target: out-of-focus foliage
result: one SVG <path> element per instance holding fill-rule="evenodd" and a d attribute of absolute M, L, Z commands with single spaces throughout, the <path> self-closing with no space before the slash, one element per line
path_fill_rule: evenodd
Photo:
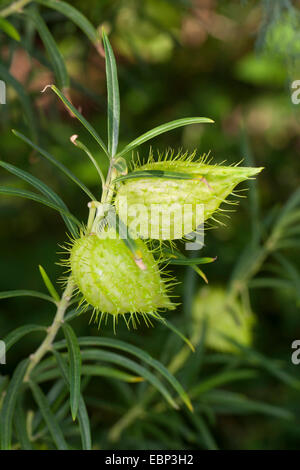
<path fill-rule="evenodd" d="M 204 283 L 190 266 L 172 266 L 181 282 L 175 289 L 182 305 L 166 316 L 181 332 L 194 340 L 197 351 L 193 353 L 166 327 L 157 324 L 154 329 L 141 326 L 138 332 L 129 332 L 120 325 L 117 338 L 140 347 L 169 367 L 190 394 L 196 413 L 171 410 L 146 383 L 131 383 L 135 378 L 120 374 L 115 379 L 107 375 L 85 379 L 82 389 L 92 424 L 94 448 L 179 448 L 282 449 L 297 448 L 300 436 L 299 411 L 299 367 L 291 363 L 291 343 L 300 337 L 299 304 L 300 269 L 299 248 L 299 196 L 295 192 L 299 185 L 300 164 L 299 107 L 291 102 L 291 82 L 299 78 L 299 2 L 274 0 L 217 2 L 213 0 L 101 0 L 68 2 L 86 15 L 97 30 L 103 26 L 108 33 L 118 61 L 121 101 L 120 148 L 137 136 L 163 122 L 187 116 L 208 116 L 216 120 L 213 126 L 194 125 L 165 134 L 151 143 L 154 149 L 182 148 L 202 154 L 210 151 L 216 162 L 235 163 L 243 159 L 246 164 L 266 167 L 258 181 L 250 183 L 246 199 L 241 198 L 239 211 L 225 214 L 225 225 L 205 232 L 205 247 L 196 256 L 218 257 L 215 262 L 205 267 L 214 314 L 228 315 L 225 297 L 250 317 L 255 313 L 251 345 L 238 335 L 227 341 L 227 351 L 239 349 L 239 354 L 213 351 L 211 323 L 202 323 L 201 334 L 195 335 L 192 313 L 193 300 Z M 98 176 L 91 164 L 68 139 L 76 133 L 100 161 L 103 172 L 108 168 L 104 155 L 77 121 L 69 115 L 51 93 L 39 93 L 46 85 L 57 81 L 50 55 L 30 18 L 22 13 L 6 17 L 22 40 L 12 38 L 0 28 L 0 78 L 7 83 L 7 105 L 0 105 L 0 159 L 22 168 L 44 181 L 67 202 L 68 208 L 81 219 L 86 219 L 88 199 L 45 159 L 12 134 L 13 127 L 27 135 L 66 165 L 99 197 Z M 38 265 L 42 264 L 52 280 L 62 275 L 59 250 L 66 238 L 64 225 L 51 210 L 30 201 L 0 196 L 0 291 L 26 289 L 44 291 Z M 31 2 L 42 17 L 58 47 L 70 78 L 70 95 L 74 104 L 102 135 L 106 131 L 105 94 L 106 87 L 104 58 L 80 29 L 62 14 L 41 4 Z M 54 309 L 42 300 L 29 298 L 0 299 L 0 339 L 19 326 L 34 324 L 50 325 Z M 57 378 L 40 383 L 50 401 L 53 412 L 58 414 L 66 439 L 79 448 L 79 434 L 72 435 L 65 382 Z M 17 364 L 40 344 L 42 332 L 36 329 L 7 352 L 7 366 L 0 365 L 0 398 L 6 386 L 4 376 L 11 374 Z M 111 328 L 104 328 L 99 332 L 87 313 L 74 319 L 72 324 L 78 336 L 113 337 Z M 36 412 L 32 426 L 34 448 L 53 448 L 41 416 Z M 28 190 L 27 184 L 0 168 L 0 184 Z M 138 150 L 142 161 L 149 153 L 148 142 Z M 53 373 L 54 366 L 45 364 L 39 373 Z M 26 396 L 26 410 L 35 407 Z M 199 296 L 200 309 L 209 308 Z M 227 333 L 237 330 L 238 321 Z M 11 5 L 5 0 L 0 6 Z M 35 388 L 35 396 L 42 397 Z"/>
<path fill-rule="evenodd" d="M 255 319 L 254 315 L 244 311 L 242 303 L 235 299 L 229 303 L 225 290 L 218 287 L 210 288 L 206 287 L 201 289 L 195 298 L 195 302 L 193 308 L 193 320 L 196 327 L 202 332 L 206 325 L 207 330 L 205 344 L 212 349 L 223 352 L 237 352 L 238 350 L 234 345 L 227 340 L 227 336 L 237 341 L 242 345 L 246 346 L 250 346 L 252 342 L 252 330 Z"/>

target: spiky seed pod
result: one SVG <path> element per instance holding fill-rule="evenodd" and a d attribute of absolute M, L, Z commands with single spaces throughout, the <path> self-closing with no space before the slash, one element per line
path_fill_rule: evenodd
<path fill-rule="evenodd" d="M 113 229 L 103 232 L 101 237 L 94 235 L 87 235 L 75 240 L 70 250 L 70 264 L 72 277 L 83 297 L 84 302 L 93 306 L 98 318 L 98 313 L 114 315 L 115 319 L 122 314 L 130 313 L 133 326 L 135 325 L 136 314 L 141 314 L 147 323 L 148 315 L 159 317 L 159 309 L 174 309 L 174 305 L 167 295 L 169 285 L 161 276 L 158 263 L 143 241 L 137 240 L 137 246 L 140 257 L 143 261 L 142 265 L 135 262 L 134 258 L 122 239 L 118 238 Z"/>
<path fill-rule="evenodd" d="M 255 317 L 253 313 L 245 310 L 241 302 L 237 299 L 228 299 L 225 289 L 218 287 L 211 288 L 207 287 L 201 289 L 196 296 L 193 305 L 193 315 L 194 329 L 198 331 L 199 338 L 205 321 L 207 322 L 207 329 L 205 337 L 205 341 L 207 346 L 215 350 L 223 352 L 238 353 L 239 349 L 234 344 L 227 340 L 225 336 L 228 336 L 242 345 L 247 346 L 251 345 L 252 339 L 253 328 L 255 321 Z"/>
<path fill-rule="evenodd" d="M 145 165 L 135 168 L 134 172 L 145 170 L 159 170 L 162 174 L 158 177 L 141 177 L 124 181 L 118 189 L 115 202 L 120 218 L 127 218 L 126 222 L 129 227 L 134 228 L 140 237 L 165 240 L 178 239 L 195 230 L 198 226 L 211 217 L 239 183 L 258 174 L 262 168 L 215 165 L 206 163 L 205 159 L 193 161 L 193 155 L 189 156 L 185 154 L 173 158 L 168 156 L 163 160 L 156 162 L 150 157 L 150 161 Z M 170 171 L 186 175 L 190 179 L 170 179 Z M 168 172 L 168 178 L 163 176 L 163 172 Z M 157 216 L 157 211 L 161 212 L 161 217 Z"/>

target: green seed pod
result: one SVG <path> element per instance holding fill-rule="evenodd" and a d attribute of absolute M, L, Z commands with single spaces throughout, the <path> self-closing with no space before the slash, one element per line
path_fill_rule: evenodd
<path fill-rule="evenodd" d="M 215 350 L 222 352 L 239 353 L 239 349 L 222 335 L 226 335 L 242 345 L 249 346 L 252 341 L 252 332 L 255 321 L 255 317 L 253 313 L 246 311 L 241 303 L 238 299 L 229 300 L 226 291 L 222 288 L 217 287 L 213 288 L 206 287 L 201 289 L 194 300 L 193 311 L 193 317 L 195 332 L 197 329 L 199 338 L 205 321 L 207 322 L 207 329 L 205 339 L 206 345 Z"/>
<path fill-rule="evenodd" d="M 117 320 L 118 315 L 122 315 L 128 325 L 125 314 L 131 314 L 130 318 L 134 327 L 139 320 L 136 314 L 140 314 L 151 324 L 149 316 L 160 318 L 159 309 L 175 309 L 174 305 L 169 298 L 167 294 L 169 286 L 161 276 L 158 264 L 144 242 L 137 240 L 138 253 L 139 258 L 135 259 L 123 240 L 118 237 L 112 228 L 97 235 L 87 235 L 75 240 L 70 250 L 70 258 L 69 262 L 72 277 L 83 297 L 83 302 L 94 307 L 97 319 L 101 311 L 100 321 L 104 315 L 110 314 L 114 316 L 114 324 Z"/>
<path fill-rule="evenodd" d="M 121 184 L 117 191 L 115 203 L 120 217 L 140 238 L 148 238 L 165 240 L 180 239 L 185 235 L 196 230 L 198 226 L 211 217 L 239 183 L 259 173 L 263 168 L 213 165 L 205 163 L 205 158 L 195 162 L 192 156 L 184 155 L 168 160 L 168 155 L 163 161 L 154 162 L 151 158 L 148 163 L 135 169 Z M 145 176 L 141 176 L 141 171 L 146 172 Z"/>

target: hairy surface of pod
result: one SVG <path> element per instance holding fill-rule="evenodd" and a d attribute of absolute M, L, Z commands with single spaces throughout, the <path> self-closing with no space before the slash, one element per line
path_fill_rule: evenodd
<path fill-rule="evenodd" d="M 160 309 L 173 309 L 174 307 L 167 294 L 167 286 L 160 274 L 159 267 L 152 254 L 141 240 L 137 240 L 137 247 L 145 269 L 141 269 L 136 263 L 132 254 L 123 241 L 115 236 L 115 232 L 110 229 L 109 233 L 104 233 L 103 239 L 95 235 L 84 236 L 73 243 L 70 255 L 70 266 L 73 279 L 86 302 L 94 307 L 97 311 L 114 315 L 129 313 L 154 314 Z"/>
<path fill-rule="evenodd" d="M 148 238 L 166 240 L 178 239 L 195 230 L 215 213 L 221 204 L 239 183 L 259 173 L 263 168 L 212 165 L 201 162 L 177 159 L 149 163 L 136 169 L 137 171 L 148 170 L 173 171 L 179 173 L 190 175 L 191 179 L 168 179 L 163 177 L 127 179 L 118 189 L 115 202 L 120 218 L 124 220 L 130 228 L 143 238 Z"/>
<path fill-rule="evenodd" d="M 193 310 L 193 319 L 195 328 L 199 329 L 199 337 L 206 320 L 207 326 L 205 341 L 207 346 L 215 350 L 223 352 L 238 353 L 239 351 L 235 345 L 226 339 L 223 335 L 228 336 L 242 345 L 249 346 L 252 341 L 252 332 L 255 321 L 254 313 L 246 312 L 241 303 L 238 299 L 232 299 L 228 304 L 228 299 L 226 291 L 222 288 L 213 288 L 205 287 L 199 291 L 194 301 Z"/>

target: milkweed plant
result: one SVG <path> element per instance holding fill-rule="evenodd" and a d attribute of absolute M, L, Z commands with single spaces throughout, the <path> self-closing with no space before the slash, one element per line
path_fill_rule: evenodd
<path fill-rule="evenodd" d="M 35 188 L 38 192 L 0 185 L 0 195 L 22 197 L 41 203 L 59 212 L 68 229 L 61 260 L 64 271 L 62 295 L 57 290 L 42 265 L 39 270 L 49 294 L 26 290 L 2 292 L 0 297 L 33 296 L 51 302 L 56 310 L 52 324 L 47 328 L 36 325 L 23 325 L 5 337 L 6 352 L 24 336 L 36 331 L 44 332 L 44 339 L 34 353 L 19 363 L 11 379 L 0 377 L 1 449 L 37 448 L 39 442 L 48 436 L 49 448 L 70 449 L 61 419 L 67 419 L 70 408 L 72 420 L 66 426 L 74 425 L 83 449 L 92 449 L 91 426 L 83 394 L 86 376 L 114 377 L 124 383 L 148 382 L 149 388 L 144 392 L 143 404 L 133 405 L 109 432 L 110 442 L 117 441 L 123 431 L 143 413 L 156 393 L 165 399 L 159 406 L 177 410 L 181 400 L 208 448 L 216 448 L 215 443 L 199 416 L 193 412 L 192 399 L 198 394 L 197 387 L 188 394 L 175 376 L 203 336 L 205 330 L 211 322 L 205 341 L 207 346 L 218 351 L 235 354 L 240 349 L 236 342 L 250 346 L 254 316 L 237 296 L 279 240 L 282 233 L 282 217 L 264 247 L 249 261 L 255 264 L 245 270 L 243 262 L 232 280 L 229 294 L 221 287 L 204 286 L 195 298 L 192 308 L 193 333 L 190 340 L 172 324 L 172 312 L 181 301 L 175 296 L 173 286 L 179 282 L 172 273 L 172 265 L 191 266 L 207 284 L 206 275 L 198 265 L 214 262 L 214 257 L 189 256 L 190 252 L 202 248 L 205 228 L 218 225 L 229 204 L 237 204 L 230 196 L 241 196 L 236 187 L 242 182 L 254 178 L 262 169 L 251 166 L 215 164 L 208 154 L 198 157 L 196 153 L 168 151 L 157 153 L 152 149 L 145 160 L 135 153 L 139 146 L 162 134 L 187 125 L 213 124 L 212 118 L 200 117 L 181 118 L 158 126 L 135 139 L 120 150 L 118 144 L 120 117 L 119 90 L 115 57 L 107 35 L 103 31 L 101 44 L 96 34 L 96 47 L 104 52 L 107 84 L 107 144 L 73 104 L 64 86 L 48 85 L 42 92 L 56 94 L 73 117 L 77 118 L 95 140 L 109 163 L 107 174 L 103 174 L 102 165 L 76 134 L 70 137 L 71 142 L 91 160 L 99 177 L 99 197 L 93 194 L 73 172 L 35 142 L 14 129 L 13 134 L 54 165 L 83 190 L 89 198 L 86 221 L 79 221 L 62 200 L 49 186 L 27 172 L 1 160 L 1 167 Z M 122 319 L 132 334 L 142 322 L 150 327 L 157 321 L 185 341 L 184 347 L 167 367 L 140 348 L 117 338 L 118 324 Z M 88 321 L 96 322 L 99 328 L 99 336 L 77 337 L 69 322 L 79 315 L 86 315 Z M 75 8 L 62 2 L 48 0 L 41 3 L 63 12 L 91 35 L 90 24 Z M 36 10 L 29 13 L 38 24 L 38 29 L 50 56 L 56 44 Z M 30 390 L 38 411 L 24 411 L 24 400 Z M 43 382 L 54 381 L 46 394 Z M 104 327 L 112 332 L 107 338 L 102 335 Z M 56 336 L 61 331 L 65 338 L 57 341 Z M 240 375 L 251 376 L 245 369 Z M 133 160 L 128 164 L 129 154 Z"/>

